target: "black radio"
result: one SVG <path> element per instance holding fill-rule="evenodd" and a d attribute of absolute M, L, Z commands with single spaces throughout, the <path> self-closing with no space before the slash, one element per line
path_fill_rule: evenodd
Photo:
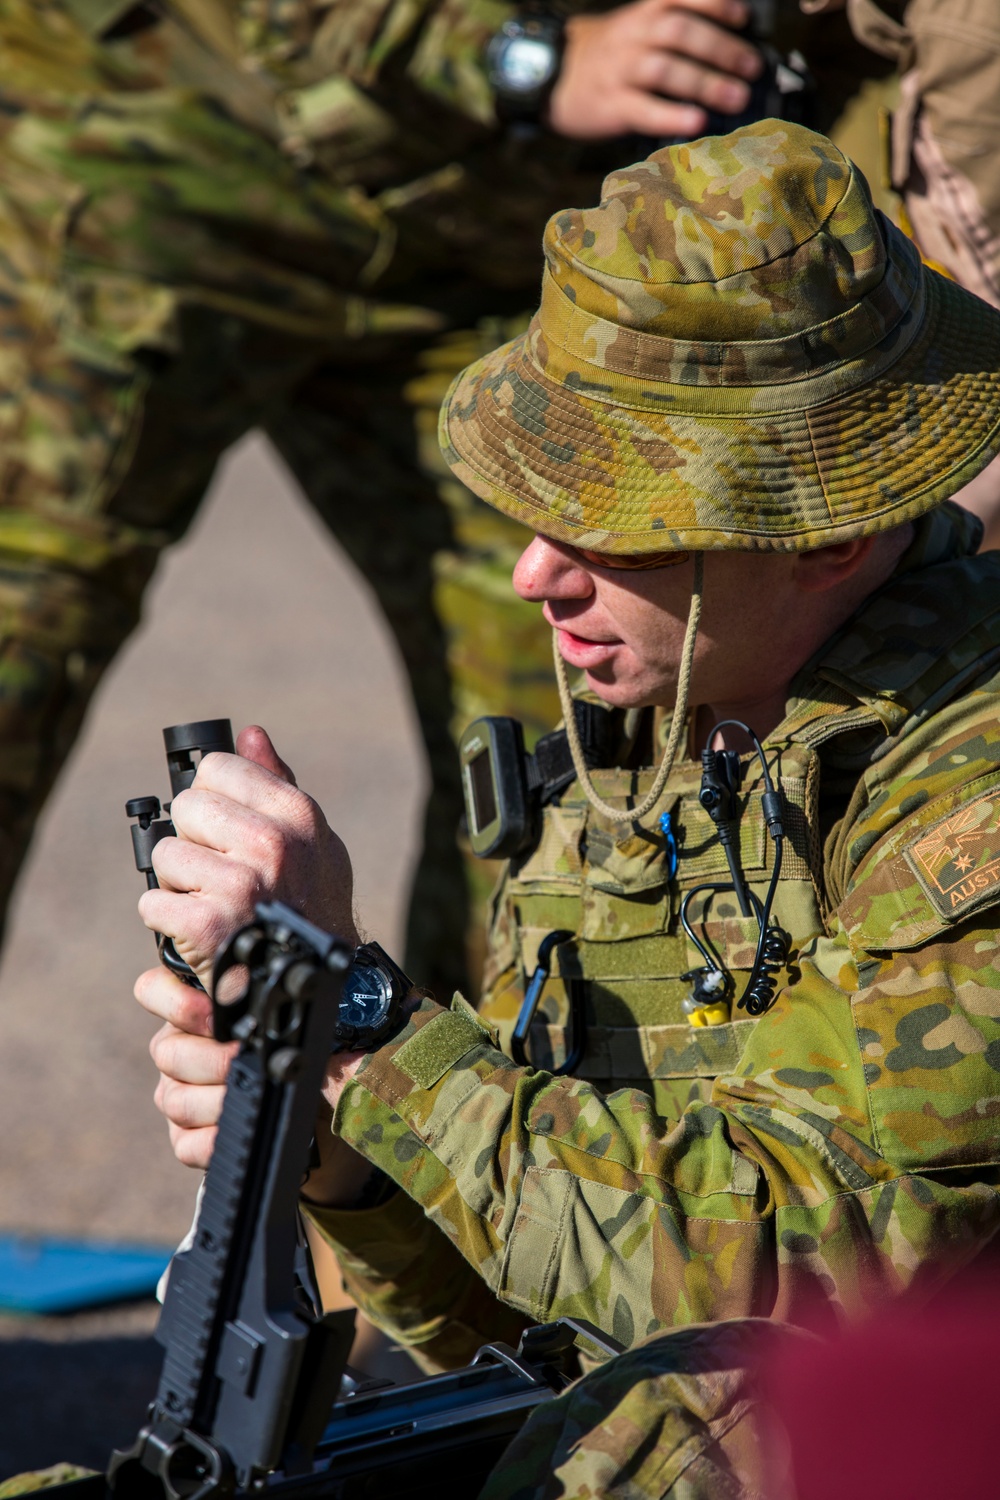
<path fill-rule="evenodd" d="M 537 838 L 541 809 L 556 798 L 576 777 L 566 731 L 560 729 L 542 737 L 531 754 L 526 751 L 521 723 L 513 718 L 492 716 L 475 720 L 464 730 L 459 749 L 469 839 L 474 854 L 482 858 L 512 858 L 530 849 Z M 621 737 L 621 716 L 599 704 L 577 700 L 574 710 L 587 765 L 591 770 L 612 765 Z"/>

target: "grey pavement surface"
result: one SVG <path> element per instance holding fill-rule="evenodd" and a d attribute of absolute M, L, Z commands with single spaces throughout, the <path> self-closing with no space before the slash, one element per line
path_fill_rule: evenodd
<path fill-rule="evenodd" d="M 154 947 L 135 910 L 143 882 L 133 867 L 124 801 L 133 795 L 169 795 L 160 729 L 173 722 L 219 716 L 266 725 L 303 786 L 314 794 L 354 855 L 358 903 L 367 931 L 398 953 L 426 774 L 409 699 L 394 647 L 365 586 L 313 515 L 264 440 L 251 436 L 230 453 L 190 534 L 160 565 L 141 625 L 101 687 L 81 739 L 41 825 L 17 898 L 0 973 L 0 1230 L 173 1244 L 188 1226 L 196 1182 L 173 1159 L 152 1096 L 155 1074 L 146 1050 L 153 1023 L 130 996 L 135 975 L 155 961 Z M 150 1337 L 156 1309 L 142 1305 L 62 1319 L 0 1318 L 0 1476 L 63 1459 L 100 1465 L 110 1445 L 133 1432 L 154 1384 L 160 1356 Z"/>

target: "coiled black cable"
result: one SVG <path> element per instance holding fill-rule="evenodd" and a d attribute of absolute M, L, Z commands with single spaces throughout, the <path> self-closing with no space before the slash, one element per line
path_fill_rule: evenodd
<path fill-rule="evenodd" d="M 746 886 L 744 893 L 752 905 L 758 921 L 759 933 L 753 966 L 745 989 L 737 1002 L 737 1008 L 744 1008 L 750 1016 L 759 1017 L 773 1002 L 777 987 L 777 976 L 788 960 L 790 939 L 780 927 L 770 925 L 770 917 L 782 866 L 784 837 L 782 792 L 774 784 L 760 740 L 753 730 L 743 721 L 728 719 L 715 724 L 706 742 L 711 747 L 718 733 L 730 726 L 740 729 L 750 739 L 760 762 L 764 784 L 762 807 L 769 834 L 774 845 L 774 860 L 768 889 L 762 906 L 757 897 Z M 697 892 L 692 891 L 682 905 L 681 920 L 686 931 L 706 958 L 707 954 L 702 944 L 694 936 L 686 919 L 687 900 Z"/>
<path fill-rule="evenodd" d="M 750 1016 L 757 1017 L 767 1010 L 773 1002 L 777 987 L 778 975 L 787 963 L 789 955 L 789 937 L 780 927 L 769 925 L 770 902 L 768 898 L 760 918 L 760 930 L 753 968 L 745 989 L 737 1004 L 739 1008 L 744 1008 Z"/>

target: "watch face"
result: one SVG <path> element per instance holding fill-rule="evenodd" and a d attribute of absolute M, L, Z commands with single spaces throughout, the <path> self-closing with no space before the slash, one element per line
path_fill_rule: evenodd
<path fill-rule="evenodd" d="M 392 1001 L 392 980 L 377 966 L 355 962 L 347 972 L 341 998 L 338 1021 L 340 1025 L 367 1030 L 376 1028 L 383 1024 L 389 1013 Z"/>
<path fill-rule="evenodd" d="M 556 66 L 556 54 L 551 42 L 545 39 L 521 35 L 510 38 L 498 60 L 498 70 L 502 76 L 504 87 L 513 92 L 529 94 L 543 87 L 551 78 Z"/>

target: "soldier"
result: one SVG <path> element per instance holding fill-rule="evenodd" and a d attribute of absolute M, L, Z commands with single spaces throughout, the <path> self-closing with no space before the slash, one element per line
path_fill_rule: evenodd
<path fill-rule="evenodd" d="M 894 63 L 900 74 L 900 102 L 892 117 L 889 179 L 903 201 L 905 226 L 914 236 L 926 260 L 993 305 L 1000 308 L 1000 174 L 996 166 L 996 145 L 1000 124 L 1000 23 L 994 0 L 846 0 L 853 32 L 867 47 Z M 986 546 L 1000 546 L 1000 465 L 994 464 L 961 499 L 986 522 Z M 840 7 L 845 0 L 817 0 L 815 10 L 829 12 Z"/>
<path fill-rule="evenodd" d="M 585 137 L 700 133 L 710 109 L 742 110 L 761 59 L 735 31 L 749 14 L 740 0 L 644 0 L 606 15 L 587 15 L 587 0 L 566 7 L 570 22 L 501 0 L 292 0 L 279 6 L 233 0 L 0 0 L 0 273 L 3 633 L 0 654 L 0 916 L 42 802 L 71 745 L 94 687 L 137 617 L 157 556 L 189 523 L 221 452 L 252 425 L 263 426 L 320 514 L 372 585 L 410 675 L 433 780 L 407 960 L 446 994 L 464 978 L 467 887 L 454 847 L 461 801 L 449 728 L 487 710 L 518 713 L 533 734 L 548 728 L 557 709 L 544 630 L 506 582 L 523 538 L 519 526 L 477 502 L 442 467 L 433 435 L 438 404 L 454 373 L 500 339 L 536 294 L 538 239 L 547 216 L 565 201 L 593 201 L 604 170 L 636 152 L 601 151 Z M 825 99 L 823 129 L 841 112 L 863 54 L 841 15 L 809 22 Z M 803 43 L 797 0 L 783 0 L 781 45 Z"/>
<path fill-rule="evenodd" d="M 448 1010 L 416 991 L 406 1026 L 377 1050 L 331 1061 L 325 1093 L 333 1122 L 325 1165 L 306 1185 L 306 1211 L 336 1251 L 360 1306 L 435 1364 L 453 1363 L 518 1320 L 583 1315 L 628 1344 L 677 1325 L 761 1314 L 798 1323 L 853 1313 L 913 1282 L 929 1290 L 973 1260 L 998 1230 L 1000 1051 L 995 903 L 999 897 L 996 556 L 975 556 L 979 524 L 947 502 L 1000 448 L 1000 314 L 922 265 L 910 241 L 873 210 L 864 179 L 827 140 L 774 122 L 662 152 L 607 179 L 600 208 L 559 213 L 546 228 L 544 298 L 529 331 L 466 370 L 442 410 L 444 453 L 466 485 L 537 532 L 517 566 L 515 586 L 556 627 L 558 651 L 611 714 L 597 764 L 569 737 L 576 778 L 549 796 L 534 845 L 511 862 L 495 900 L 489 988 L 479 1016 L 459 997 Z M 347 854 L 258 729 L 243 734 L 240 757 L 209 757 L 174 809 L 181 837 L 156 846 L 162 890 L 142 896 L 142 915 L 205 974 L 215 947 L 268 891 L 347 935 L 354 931 Z M 227 1057 L 206 1034 L 206 1010 L 163 969 L 141 977 L 136 994 L 165 1024 L 152 1045 L 177 1155 L 202 1166 L 209 1155 Z M 544 939 L 561 932 L 531 1049 L 559 1063 L 571 984 L 583 985 L 589 1045 L 576 1079 L 515 1065 L 500 1048 Z M 732 742 L 726 719 L 743 719 L 764 744 L 744 760 L 733 876 L 694 753 Z M 778 863 L 768 777 L 782 788 L 785 858 Z"/>

